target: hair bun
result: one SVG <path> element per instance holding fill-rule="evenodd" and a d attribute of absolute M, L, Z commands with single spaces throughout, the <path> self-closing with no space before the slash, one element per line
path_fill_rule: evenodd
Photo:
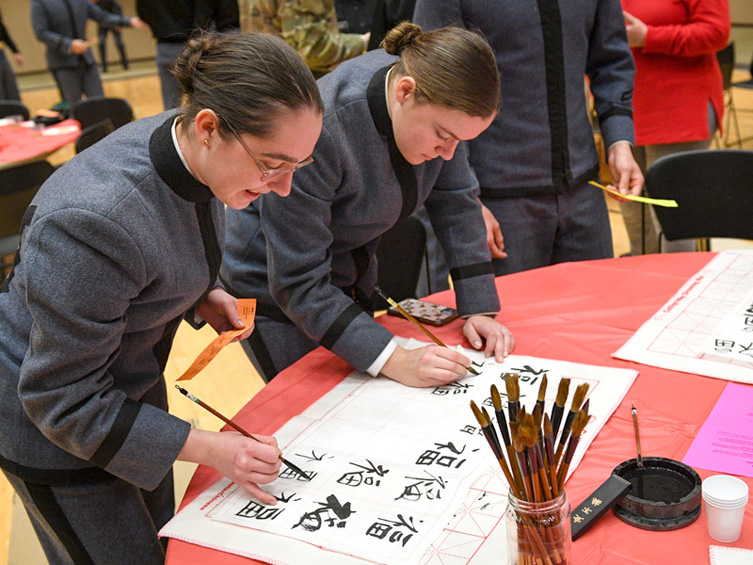
<path fill-rule="evenodd" d="M 172 73 L 181 86 L 183 94 L 191 94 L 194 90 L 194 80 L 195 74 L 203 56 L 213 48 L 214 44 L 212 35 L 204 33 L 188 40 L 183 49 L 172 65 Z"/>
<path fill-rule="evenodd" d="M 381 45 L 388 53 L 395 55 L 400 55 L 405 48 L 414 44 L 423 34 L 423 30 L 419 25 L 404 21 L 399 24 L 387 33 Z"/>

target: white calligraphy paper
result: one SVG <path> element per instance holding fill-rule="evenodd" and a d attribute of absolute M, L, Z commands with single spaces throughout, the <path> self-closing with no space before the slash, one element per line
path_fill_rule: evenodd
<path fill-rule="evenodd" d="M 687 281 L 680 290 L 629 339 L 614 355 L 618 358 L 663 368 L 745 383 L 753 384 L 753 250 L 729 250 L 721 253 Z"/>
<path fill-rule="evenodd" d="M 580 382 L 590 382 L 591 417 L 569 469 L 574 471 L 590 442 L 620 402 L 637 375 L 636 371 L 582 365 L 513 355 L 500 365 L 479 353 L 466 351 L 481 374 L 439 388 L 413 389 L 383 378 L 375 379 L 356 372 L 275 434 L 287 458 L 314 477 L 309 483 L 285 471 L 274 484 L 263 487 L 278 498 L 277 506 L 263 506 L 240 488 L 223 479 L 180 512 L 159 534 L 170 536 L 274 563 L 349 564 L 368 562 L 396 564 L 470 563 L 487 551 L 504 549 L 504 527 L 500 525 L 506 504 L 507 486 L 468 406 L 471 399 L 493 413 L 489 390 L 493 382 L 504 396 L 503 373 L 514 372 L 520 374 L 521 403 L 532 410 L 543 373 L 548 375 L 547 410 L 553 401 L 560 377 L 572 378 L 571 393 Z M 410 340 L 406 347 L 427 345 Z"/>

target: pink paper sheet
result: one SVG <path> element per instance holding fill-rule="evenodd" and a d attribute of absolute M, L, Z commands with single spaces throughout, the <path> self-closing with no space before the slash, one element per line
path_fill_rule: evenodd
<path fill-rule="evenodd" d="M 682 462 L 694 467 L 736 475 L 753 477 L 753 386 L 729 383 L 723 392 L 705 423 L 702 427 Z"/>

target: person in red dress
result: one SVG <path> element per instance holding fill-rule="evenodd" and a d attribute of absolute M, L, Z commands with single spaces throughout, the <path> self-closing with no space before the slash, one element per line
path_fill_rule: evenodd
<path fill-rule="evenodd" d="M 722 123 L 723 105 L 722 75 L 715 54 L 727 45 L 730 31 L 730 18 L 728 0 L 676 0 L 672 2 L 651 0 L 622 0 L 628 36 L 636 67 L 633 103 L 636 146 L 635 155 L 644 172 L 661 156 L 682 151 L 708 148 L 718 126 Z M 630 238 L 632 254 L 640 254 L 643 248 L 641 203 L 622 202 L 621 207 Z M 652 209 L 645 219 L 645 252 L 658 252 L 658 223 Z M 669 251 L 695 251 L 693 240 L 662 243 L 662 249 Z"/>

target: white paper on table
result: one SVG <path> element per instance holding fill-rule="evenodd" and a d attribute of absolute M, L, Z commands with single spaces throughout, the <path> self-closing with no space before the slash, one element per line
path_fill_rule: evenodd
<path fill-rule="evenodd" d="M 753 306 L 753 250 L 729 250 L 722 252 L 688 280 L 676 294 L 669 300 L 615 353 L 614 357 L 657 367 L 744 383 L 753 384 L 753 333 L 745 328 L 753 328 L 753 314 L 748 321 L 747 310 Z"/>
<path fill-rule="evenodd" d="M 299 416 L 292 419 L 275 435 L 287 458 L 308 472 L 319 471 L 310 486 L 284 478 L 264 488 L 294 502 L 285 522 L 280 514 L 273 520 L 256 519 L 274 514 L 274 507 L 264 507 L 226 480 L 220 481 L 185 508 L 163 528 L 160 534 L 273 563 L 352 564 L 368 562 L 397 564 L 448 564 L 483 563 L 487 554 L 505 555 L 503 514 L 506 506 L 507 486 L 469 408 L 470 399 L 491 409 L 489 387 L 494 382 L 504 395 L 503 372 L 519 372 L 522 403 L 532 410 L 542 373 L 548 373 L 547 412 L 551 407 L 560 377 L 572 378 L 571 393 L 580 382 L 590 382 L 590 420 L 571 463 L 570 474 L 574 471 L 591 441 L 624 397 L 638 373 L 631 370 L 592 366 L 513 355 L 500 365 L 475 351 L 465 351 L 481 374 L 435 389 L 411 389 L 387 379 L 376 379 L 355 372 Z M 343 520 L 322 512 L 312 521 L 321 527 L 315 532 L 304 531 L 302 514 L 323 506 L 337 489 L 337 502 L 345 503 L 347 488 L 333 480 L 347 471 L 358 471 L 350 463 L 365 464 L 364 459 L 389 472 L 379 477 L 379 487 L 359 491 L 357 496 L 347 500 L 357 512 Z M 449 465 L 420 467 L 412 457 L 432 450 Z M 423 477 L 410 471 L 427 471 L 436 479 L 415 486 L 416 481 L 404 481 L 405 476 Z M 377 522 L 385 528 L 393 524 L 384 537 L 365 534 Z M 334 459 L 309 461 L 299 455 L 331 455 Z M 395 499 L 407 493 L 422 493 L 418 500 Z M 409 339 L 407 348 L 428 345 Z M 436 447 L 452 443 L 457 453 Z M 414 526 L 415 531 L 394 525 L 399 522 Z M 279 520 L 281 525 L 259 524 Z M 362 473 L 376 480 L 377 473 Z M 253 529 L 238 523 L 253 522 Z"/>
<path fill-rule="evenodd" d="M 709 551 L 710 565 L 750 565 L 753 561 L 753 549 L 748 549 L 736 547 L 721 546 L 715 545 L 709 545 Z"/>

